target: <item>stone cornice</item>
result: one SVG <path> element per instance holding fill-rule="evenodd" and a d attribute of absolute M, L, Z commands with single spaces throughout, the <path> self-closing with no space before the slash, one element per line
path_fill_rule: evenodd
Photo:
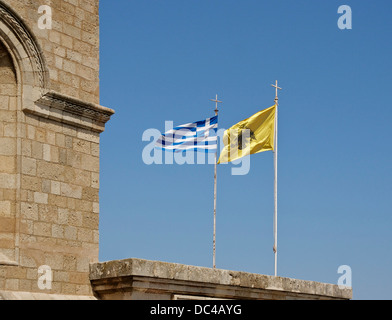
<path fill-rule="evenodd" d="M 277 277 L 243 272 L 184 265 L 157 261 L 151 261 L 139 259 L 127 259 L 90 264 L 90 279 L 97 294 L 124 291 L 138 290 L 142 291 L 147 288 L 152 292 L 192 295 L 202 295 L 211 297 L 236 299 L 240 297 L 248 299 L 262 299 L 267 293 L 267 296 L 280 295 L 310 299 L 352 299 L 352 288 L 341 288 L 337 285 L 281 277 Z"/>
<path fill-rule="evenodd" d="M 24 108 L 23 111 L 41 117 L 46 118 L 51 120 L 100 133 L 104 131 L 105 124 L 110 118 L 114 114 L 114 110 L 95 104 L 85 102 L 75 98 L 52 91 L 50 91 L 38 99 L 34 105 L 30 105 Z"/>

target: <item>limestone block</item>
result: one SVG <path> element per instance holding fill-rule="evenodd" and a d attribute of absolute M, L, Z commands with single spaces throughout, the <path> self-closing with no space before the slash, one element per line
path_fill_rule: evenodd
<path fill-rule="evenodd" d="M 42 179 L 38 178 L 39 177 L 33 176 L 23 175 L 21 181 L 21 188 L 25 190 L 36 192 L 41 192 L 42 183 Z M 35 201 L 34 198 L 34 194 L 33 192 L 31 200 L 30 198 L 29 201 Z"/>
<path fill-rule="evenodd" d="M 64 237 L 67 239 L 72 240 L 76 240 L 77 238 L 77 228 L 72 226 L 65 226 L 64 229 Z"/>
<path fill-rule="evenodd" d="M 47 204 L 48 204 L 48 194 L 39 192 L 35 192 L 34 195 L 34 200 L 36 203 Z"/>
<path fill-rule="evenodd" d="M 0 110 L 8 110 L 9 102 L 9 96 L 0 96 Z"/>
<path fill-rule="evenodd" d="M 37 160 L 33 158 L 22 157 L 22 173 L 28 175 L 35 176 L 37 173 Z"/>
<path fill-rule="evenodd" d="M 9 217 L 11 214 L 11 202 L 9 201 L 0 201 L 0 217 Z"/>
<path fill-rule="evenodd" d="M 51 161 L 51 146 L 48 144 L 43 144 L 43 160 L 47 161 Z"/>
<path fill-rule="evenodd" d="M 64 227 L 62 226 L 53 224 L 52 227 L 52 236 L 56 238 L 63 238 L 64 236 Z"/>
<path fill-rule="evenodd" d="M 68 224 L 68 209 L 61 208 L 57 208 L 58 214 L 58 220 L 57 218 L 58 223 L 64 225 L 64 224 Z"/>
<path fill-rule="evenodd" d="M 16 173 L 16 157 L 14 156 L 1 156 L 0 154 L 0 172 L 5 173 Z"/>
<path fill-rule="evenodd" d="M 34 203 L 21 202 L 21 214 L 22 218 L 32 220 L 38 220 L 38 205 Z"/>
<path fill-rule="evenodd" d="M 51 205 L 47 205 L 39 204 L 38 206 L 39 220 L 42 221 L 50 223 L 57 223 L 58 221 L 58 208 L 55 206 Z"/>
<path fill-rule="evenodd" d="M 15 189 L 16 187 L 16 175 L 12 174 L 4 173 L 0 173 L 0 188 L 7 189 Z"/>
<path fill-rule="evenodd" d="M 22 142 L 22 156 L 31 157 L 32 155 L 32 145 L 30 140 L 23 139 Z"/>
<path fill-rule="evenodd" d="M 7 137 L 0 137 L 0 155 L 7 156 L 14 156 L 16 153 L 16 139 Z"/>
<path fill-rule="evenodd" d="M 60 186 L 61 186 L 60 182 L 56 181 L 51 181 L 51 193 L 56 195 L 60 195 L 61 194 L 61 190 Z"/>
<path fill-rule="evenodd" d="M 50 237 L 52 232 L 51 228 L 51 224 L 44 222 L 34 222 L 34 235 Z"/>
<path fill-rule="evenodd" d="M 81 199 L 82 197 L 82 187 L 69 184 L 65 183 L 61 183 L 60 190 L 61 188 L 61 195 L 67 197 L 69 197 L 77 199 Z"/>
<path fill-rule="evenodd" d="M 17 279 L 5 279 L 5 290 L 18 291 L 19 289 L 19 280 Z"/>

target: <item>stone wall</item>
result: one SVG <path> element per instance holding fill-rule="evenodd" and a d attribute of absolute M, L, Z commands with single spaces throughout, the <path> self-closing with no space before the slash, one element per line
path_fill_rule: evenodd
<path fill-rule="evenodd" d="M 37 268 L 41 265 L 51 266 L 53 273 L 52 291 L 65 294 L 90 294 L 90 287 L 88 277 L 88 263 L 98 260 L 99 194 L 99 134 L 94 134 L 33 116 L 26 116 L 24 125 L 25 137 L 21 139 L 20 212 L 17 223 L 19 255 L 16 260 L 20 266 L 18 272 L 11 271 L 6 277 L 4 288 L 8 290 L 37 291 Z"/>

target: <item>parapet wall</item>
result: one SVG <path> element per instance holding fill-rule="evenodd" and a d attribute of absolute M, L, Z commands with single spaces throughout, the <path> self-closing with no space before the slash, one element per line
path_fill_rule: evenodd
<path fill-rule="evenodd" d="M 127 259 L 93 264 L 90 267 L 90 278 L 94 293 L 98 299 L 107 300 L 144 300 L 215 299 L 260 300 L 347 300 L 352 299 L 352 288 L 341 289 L 337 285 L 279 277 L 242 272 L 207 268 L 170 263 L 137 259 Z"/>

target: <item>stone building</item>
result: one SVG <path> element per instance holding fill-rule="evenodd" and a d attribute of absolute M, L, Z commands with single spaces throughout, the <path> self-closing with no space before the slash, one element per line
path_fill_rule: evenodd
<path fill-rule="evenodd" d="M 99 238 L 99 162 L 100 136 L 114 111 L 99 105 L 99 0 L 0 0 L 0 299 L 180 299 L 185 297 L 270 299 L 298 298 L 315 299 L 351 299 L 351 289 L 341 290 L 336 286 L 283 278 L 278 278 L 134 259 L 102 263 L 98 262 Z M 39 281 L 47 269 L 43 265 L 50 268 L 50 277 L 42 288 Z M 41 5 L 50 6 L 43 11 Z"/>
<path fill-rule="evenodd" d="M 98 261 L 99 223 L 99 151 L 100 135 L 114 110 L 99 106 L 99 25 L 98 0 L 58 0 L 44 1 L 16 0 L 0 0 L 0 290 L 20 292 L 43 292 L 37 285 L 38 267 L 45 265 L 50 266 L 52 271 L 51 289 L 43 293 L 50 294 L 92 296 L 92 291 L 89 278 L 89 264 Z M 53 18 L 51 29 L 42 29 L 38 22 L 45 12 L 39 12 L 39 6 L 49 4 Z"/>

